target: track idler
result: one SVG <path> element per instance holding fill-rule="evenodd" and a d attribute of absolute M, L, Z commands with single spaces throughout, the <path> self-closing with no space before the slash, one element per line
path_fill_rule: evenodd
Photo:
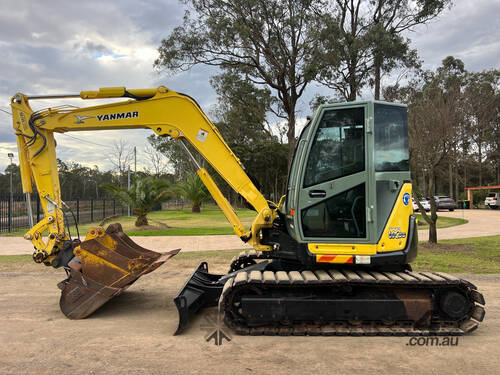
<path fill-rule="evenodd" d="M 112 298 L 120 294 L 140 277 L 155 270 L 170 258 L 176 255 L 181 249 L 177 249 L 164 253 L 160 253 L 143 248 L 135 243 L 124 233 L 120 224 L 110 224 L 106 230 L 101 227 L 91 228 L 85 240 L 73 250 L 75 256 L 68 264 L 70 271 L 69 278 L 58 285 L 62 291 L 60 302 L 61 311 L 70 319 L 79 319 L 86 318 Z"/>

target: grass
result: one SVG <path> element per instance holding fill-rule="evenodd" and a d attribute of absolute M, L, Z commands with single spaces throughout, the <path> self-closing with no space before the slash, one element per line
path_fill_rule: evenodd
<path fill-rule="evenodd" d="M 412 265 L 416 271 L 425 271 L 459 273 L 500 273 L 500 236 L 493 236 L 441 241 L 436 245 L 431 245 L 423 242 L 419 242 L 419 253 L 417 259 Z M 201 261 L 207 261 L 211 272 L 224 273 L 233 257 L 242 250 L 189 252 L 180 253 L 167 263 L 175 268 L 181 268 L 194 269 Z M 17 271 L 32 272 L 49 272 L 50 268 L 40 266 L 32 261 L 31 255 L 2 255 L 0 259 L 0 272 L 13 272 Z"/>
<path fill-rule="evenodd" d="M 417 259 L 413 264 L 415 270 L 457 273 L 500 273 L 500 236 L 483 237 L 449 240 L 444 240 L 435 245 L 422 242 L 419 243 L 419 253 Z"/>
<path fill-rule="evenodd" d="M 437 224 L 437 228 L 446 228 L 464 224 L 466 224 L 468 221 L 464 219 L 458 218 L 453 218 L 441 216 L 438 216 Z M 430 227 L 429 226 L 421 214 L 416 214 L 416 216 L 418 220 L 418 229 L 427 229 Z"/>

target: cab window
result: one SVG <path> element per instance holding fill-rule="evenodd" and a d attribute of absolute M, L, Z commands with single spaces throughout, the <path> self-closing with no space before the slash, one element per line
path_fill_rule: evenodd
<path fill-rule="evenodd" d="M 364 107 L 326 110 L 323 115 L 313 141 L 306 167 L 304 182 L 304 187 L 313 186 L 328 181 L 363 171 L 365 168 L 365 153 L 364 130 L 365 125 L 364 116 Z"/>

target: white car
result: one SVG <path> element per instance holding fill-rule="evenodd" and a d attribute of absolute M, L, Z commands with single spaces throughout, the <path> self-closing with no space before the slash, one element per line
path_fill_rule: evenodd
<path fill-rule="evenodd" d="M 425 199 L 423 199 L 419 201 L 426 212 L 427 212 L 431 210 L 430 204 L 429 200 Z M 414 199 L 413 200 L 413 210 L 415 211 L 419 211 L 419 208 Z"/>
<path fill-rule="evenodd" d="M 489 193 L 485 200 L 485 206 L 489 206 L 492 209 L 498 209 L 500 206 L 500 193 Z"/>

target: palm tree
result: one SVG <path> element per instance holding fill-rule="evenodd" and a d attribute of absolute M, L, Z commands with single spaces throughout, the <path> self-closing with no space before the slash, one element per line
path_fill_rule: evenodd
<path fill-rule="evenodd" d="M 118 187 L 112 184 L 103 184 L 102 187 L 110 193 L 116 199 L 127 205 L 131 205 L 133 215 L 138 217 L 137 218 L 134 225 L 137 227 L 148 225 L 147 215 L 152 208 L 172 198 L 173 194 L 168 183 L 165 181 L 148 176 L 143 178 L 137 178 L 129 189 Z"/>
<path fill-rule="evenodd" d="M 175 186 L 174 191 L 179 195 L 188 200 L 192 202 L 192 213 L 201 213 L 201 203 L 206 200 L 211 196 L 205 186 L 197 174 L 194 174 L 187 177 L 186 181 L 182 182 Z"/>

